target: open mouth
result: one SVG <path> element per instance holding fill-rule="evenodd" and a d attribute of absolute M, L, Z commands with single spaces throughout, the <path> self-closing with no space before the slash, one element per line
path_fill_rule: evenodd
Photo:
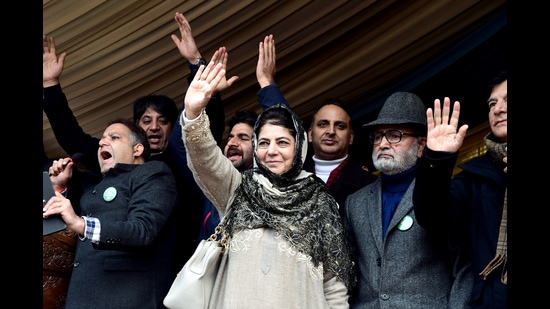
<path fill-rule="evenodd" d="M 150 144 L 157 144 L 161 142 L 161 136 L 157 135 L 150 135 L 149 137 L 148 135 L 148 140 Z"/>
<path fill-rule="evenodd" d="M 229 149 L 227 153 L 227 157 L 231 159 L 231 158 L 240 157 L 242 156 L 240 152 L 240 151 L 233 149 L 234 150 Z"/>
<path fill-rule="evenodd" d="M 110 152 L 106 151 L 102 151 L 100 154 L 102 159 L 105 160 L 107 160 L 111 158 L 112 156 L 112 154 Z"/>

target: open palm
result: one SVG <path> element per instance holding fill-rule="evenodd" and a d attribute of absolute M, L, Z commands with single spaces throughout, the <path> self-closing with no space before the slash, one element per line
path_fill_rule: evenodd
<path fill-rule="evenodd" d="M 450 99 L 445 96 L 444 102 L 442 110 L 439 98 L 434 100 L 434 109 L 428 108 L 426 113 L 427 117 L 427 125 L 428 129 L 427 138 L 427 147 L 432 150 L 439 151 L 455 152 L 459 150 L 465 138 L 468 127 L 468 125 L 463 125 L 458 129 L 458 124 L 460 112 L 460 103 L 456 100 L 453 106 L 452 115 L 450 109 Z"/>

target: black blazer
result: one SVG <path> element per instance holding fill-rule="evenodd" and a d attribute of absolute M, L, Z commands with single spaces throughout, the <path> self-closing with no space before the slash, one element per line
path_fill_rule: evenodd
<path fill-rule="evenodd" d="M 106 173 L 102 181 L 82 195 L 81 202 L 82 215 L 98 218 L 101 226 L 101 237 L 99 243 L 92 243 L 90 239 L 78 240 L 65 308 L 163 308 L 162 302 L 175 277 L 174 260 L 175 256 L 177 219 L 173 214 L 178 205 L 176 185 L 172 173 L 165 163 L 158 161 L 151 161 L 140 165 L 126 164 L 118 164 Z M 112 191 L 117 190 L 113 200 L 103 194 L 108 190 Z"/>

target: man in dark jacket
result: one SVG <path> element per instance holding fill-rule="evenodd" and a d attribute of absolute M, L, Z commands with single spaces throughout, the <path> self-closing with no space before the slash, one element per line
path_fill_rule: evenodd
<path fill-rule="evenodd" d="M 96 157 L 103 177 L 99 183 L 85 190 L 80 200 L 81 214 L 76 213 L 70 200 L 59 193 L 49 199 L 44 208 L 44 217 L 59 214 L 66 223 L 67 229 L 78 234 L 75 257 L 66 300 L 66 308 L 164 308 L 163 301 L 174 279 L 174 265 L 178 219 L 174 211 L 178 206 L 178 194 L 175 181 L 169 167 L 162 161 L 149 161 L 150 153 L 149 143 L 145 131 L 134 122 L 124 119 L 118 119 L 109 123 L 100 140 Z M 65 187 L 72 175 L 73 162 L 67 163 L 64 168 L 56 168 L 65 162 L 56 161 L 49 169 L 54 187 Z"/>
<path fill-rule="evenodd" d="M 453 178 L 452 172 L 458 156 L 458 152 L 466 135 L 467 124 L 458 128 L 460 105 L 457 100 L 451 109 L 450 98 L 444 98 L 442 110 L 440 99 L 435 99 L 434 108 L 427 111 L 428 125 L 427 144 L 417 174 L 413 200 L 417 219 L 420 225 L 428 229 L 445 232 L 454 235 L 468 235 L 467 239 L 462 240 L 463 248 L 471 252 L 474 283 L 471 298 L 473 308 L 507 308 L 508 297 L 507 284 L 507 216 L 506 201 L 507 179 L 506 169 L 507 151 L 507 72 L 502 71 L 490 83 L 490 96 L 487 101 L 489 124 L 492 131 L 483 138 L 488 149 L 485 154 L 458 166 L 463 170 Z"/>
<path fill-rule="evenodd" d="M 146 131 L 151 149 L 151 160 L 163 161 L 169 166 L 173 173 L 178 189 L 180 203 L 176 211 L 180 218 L 178 236 L 180 240 L 177 247 L 176 272 L 180 269 L 192 254 L 196 248 L 203 203 L 206 198 L 196 184 L 190 171 L 187 166 L 186 158 L 175 156 L 171 149 L 173 147 L 169 142 L 169 137 L 173 130 L 179 112 L 175 102 L 167 96 L 154 94 L 140 97 L 133 102 L 133 120 Z M 47 36 L 43 36 L 43 90 L 44 98 L 42 103 L 43 109 L 48 118 L 59 145 L 69 154 L 82 153 L 81 164 L 89 171 L 99 174 L 99 166 L 97 160 L 98 139 L 83 131 L 69 106 L 68 100 L 62 90 L 60 83 L 60 77 L 63 70 L 66 53 L 62 53 L 57 57 L 54 39 L 50 37 L 50 46 L 48 46 Z M 211 116 L 211 130 L 218 143 L 221 143 L 225 115 L 223 109 L 220 95 L 212 96 L 206 110 Z"/>

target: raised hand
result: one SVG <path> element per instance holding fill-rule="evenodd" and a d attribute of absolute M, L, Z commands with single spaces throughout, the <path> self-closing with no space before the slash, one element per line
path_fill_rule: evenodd
<path fill-rule="evenodd" d="M 180 32 L 181 39 L 172 33 L 171 37 L 178 49 L 180 53 L 189 63 L 193 64 L 197 63 L 197 60 L 202 57 L 192 34 L 191 26 L 182 13 L 176 12 L 174 19 L 178 25 Z M 223 69 L 227 70 L 228 53 L 227 53 L 226 47 L 221 46 L 214 54 L 211 59 L 211 62 L 223 64 Z M 227 89 L 240 77 L 234 76 L 227 80 L 225 76 L 220 82 L 214 93 L 220 92 Z"/>
<path fill-rule="evenodd" d="M 214 62 L 210 62 L 206 67 L 202 65 L 199 68 L 193 80 L 189 86 L 184 99 L 185 109 L 185 116 L 189 119 L 194 119 L 198 117 L 203 109 L 207 104 L 212 95 L 213 92 L 224 77 L 226 72 L 223 68 L 223 64 L 221 63 L 214 64 Z"/>
<path fill-rule="evenodd" d="M 59 84 L 59 78 L 63 70 L 64 66 L 64 61 L 66 56 L 66 52 L 61 53 L 58 58 L 56 54 L 56 50 L 54 38 L 52 37 L 49 38 L 49 45 L 48 43 L 48 39 L 46 35 L 43 35 L 43 87 L 48 87 Z"/>
<path fill-rule="evenodd" d="M 276 58 L 275 43 L 272 34 L 265 37 L 263 42 L 259 42 L 259 54 L 257 66 L 256 71 L 257 80 L 261 88 L 269 85 L 275 83 L 276 65 Z"/>
<path fill-rule="evenodd" d="M 192 64 L 196 63 L 199 58 L 201 58 L 201 55 L 197 47 L 196 43 L 192 34 L 190 25 L 182 13 L 176 12 L 174 18 L 180 30 L 181 40 L 174 34 L 171 35 L 171 37 L 183 57 L 187 59 Z"/>
<path fill-rule="evenodd" d="M 439 151 L 455 152 L 459 150 L 466 135 L 468 125 L 465 124 L 458 128 L 458 124 L 460 112 L 460 103 L 456 100 L 453 106 L 452 115 L 450 109 L 450 99 L 446 96 L 444 99 L 443 107 L 441 110 L 439 98 L 434 100 L 434 109 L 428 108 L 426 113 L 427 117 L 427 125 L 428 129 L 427 136 L 427 147 L 432 150 Z"/>
<path fill-rule="evenodd" d="M 226 51 L 226 47 L 222 46 L 216 51 L 212 57 L 211 62 L 216 63 L 214 64 L 221 63 L 222 63 L 222 68 L 227 71 L 228 52 Z M 214 93 L 220 92 L 227 89 L 239 78 L 238 76 L 234 76 L 229 79 L 227 79 L 225 75 L 224 75 L 217 87 Z"/>

